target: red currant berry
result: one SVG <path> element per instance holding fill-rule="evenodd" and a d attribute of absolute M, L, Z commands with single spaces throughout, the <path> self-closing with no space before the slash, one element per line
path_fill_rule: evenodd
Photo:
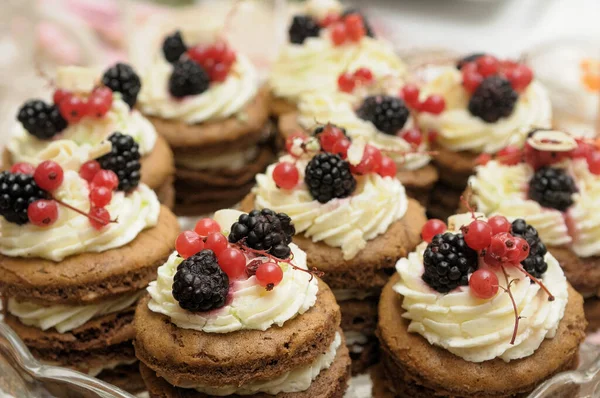
<path fill-rule="evenodd" d="M 296 142 L 299 138 L 302 142 L 304 142 L 309 138 L 302 132 L 295 132 L 286 138 L 285 145 L 287 153 L 295 157 L 298 157 L 302 154 L 296 153 L 291 149 L 294 147 L 295 140 Z"/>
<path fill-rule="evenodd" d="M 90 223 L 95 230 L 100 230 L 106 226 L 110 223 L 110 214 L 105 208 L 93 207 L 89 210 L 88 216 Z"/>
<path fill-rule="evenodd" d="M 275 167 L 272 174 L 274 181 L 278 188 L 287 189 L 293 189 L 297 184 L 299 180 L 299 173 L 296 165 L 290 162 L 279 162 Z"/>
<path fill-rule="evenodd" d="M 420 90 L 417 85 L 413 84 L 407 84 L 401 89 L 400 96 L 407 102 L 408 106 L 413 108 L 419 104 L 419 96 Z"/>
<path fill-rule="evenodd" d="M 53 94 L 53 101 L 55 105 L 59 105 L 63 100 L 73 95 L 70 91 L 62 89 L 56 89 Z"/>
<path fill-rule="evenodd" d="M 50 226 L 57 220 L 58 216 L 58 207 L 57 203 L 53 200 L 38 200 L 29 204 L 27 211 L 29 221 L 34 225 L 42 227 Z"/>
<path fill-rule="evenodd" d="M 420 111 L 437 115 L 443 112 L 445 108 L 445 101 L 443 97 L 439 95 L 429 95 L 426 99 L 420 106 Z"/>
<path fill-rule="evenodd" d="M 533 73 L 530 68 L 525 65 L 520 64 L 515 67 L 506 71 L 506 77 L 509 81 L 515 91 L 519 92 L 525 90 L 530 83 L 533 79 Z"/>
<path fill-rule="evenodd" d="M 228 48 L 224 53 L 221 59 L 221 62 L 226 65 L 230 67 L 234 64 L 237 58 L 237 57 L 236 53 L 232 50 Z"/>
<path fill-rule="evenodd" d="M 588 156 L 587 157 L 587 161 L 588 167 L 591 173 L 595 175 L 600 175 L 600 153 L 599 149 L 594 151 L 590 152 Z"/>
<path fill-rule="evenodd" d="M 373 74 L 370 69 L 369 69 L 365 67 L 361 67 L 355 71 L 353 75 L 355 79 L 361 83 L 362 84 L 368 84 L 372 82 L 373 82 L 374 78 Z"/>
<path fill-rule="evenodd" d="M 557 163 L 569 156 L 569 152 L 541 151 L 534 148 L 528 143 L 526 143 L 524 149 L 524 156 L 526 163 L 532 166 L 536 170 L 542 167 Z"/>
<path fill-rule="evenodd" d="M 346 138 L 342 130 L 336 126 L 327 124 L 319 135 L 319 139 L 320 143 L 322 149 L 327 152 L 331 152 L 336 142 L 342 139 Z"/>
<path fill-rule="evenodd" d="M 473 294 L 475 296 L 481 299 L 489 299 L 495 296 L 499 289 L 499 283 L 497 275 L 493 272 L 489 270 L 485 269 L 479 269 L 472 273 L 469 279 L 469 284 L 470 290 Z"/>
<path fill-rule="evenodd" d="M 511 224 L 505 216 L 499 215 L 495 215 L 488 219 L 488 223 L 492 230 L 492 235 L 495 235 L 501 233 L 509 232 L 511 229 Z"/>
<path fill-rule="evenodd" d="M 427 134 L 427 141 L 429 144 L 433 144 L 437 141 L 439 134 L 438 132 L 434 131 L 429 131 Z"/>
<path fill-rule="evenodd" d="M 571 151 L 570 150 L 569 157 L 570 157 L 574 159 L 582 158 L 587 159 L 589 155 L 592 150 L 592 146 L 585 142 L 585 141 L 577 139 L 577 148 Z"/>
<path fill-rule="evenodd" d="M 89 113 L 89 108 L 87 100 L 80 98 L 76 96 L 72 95 L 65 98 L 60 102 L 59 107 L 59 112 L 68 123 L 76 123 Z"/>
<path fill-rule="evenodd" d="M 499 68 L 499 64 L 498 60 L 494 57 L 490 55 L 485 55 L 480 57 L 475 61 L 477 65 L 477 70 L 481 76 L 486 77 L 493 75 L 497 73 Z"/>
<path fill-rule="evenodd" d="M 497 154 L 496 158 L 500 164 L 507 165 L 517 165 L 521 161 L 522 155 L 521 150 L 515 146 L 510 145 L 500 150 Z"/>
<path fill-rule="evenodd" d="M 470 223 L 466 230 L 464 234 L 464 239 L 468 246 L 475 250 L 481 250 L 489 246 L 492 238 L 492 229 L 488 223 L 480 220 L 475 220 Z"/>
<path fill-rule="evenodd" d="M 406 130 L 402 131 L 400 135 L 402 139 L 403 139 L 413 147 L 417 147 L 421 145 L 423 141 L 423 137 L 420 130 L 417 128 L 413 128 Z"/>
<path fill-rule="evenodd" d="M 463 82 L 463 86 L 468 93 L 474 93 L 479 86 L 483 80 L 483 77 L 477 72 L 472 72 L 463 70 L 462 75 Z"/>
<path fill-rule="evenodd" d="M 530 247 L 526 240 L 520 237 L 513 237 L 514 244 L 514 248 L 508 253 L 508 257 L 510 261 L 514 264 L 518 264 L 525 260 L 529 255 Z"/>
<path fill-rule="evenodd" d="M 365 147 L 361 161 L 357 166 L 351 166 L 351 170 L 353 173 L 362 175 L 377 171 L 380 166 L 383 157 L 379 149 L 371 145 L 367 144 Z"/>
<path fill-rule="evenodd" d="M 478 155 L 476 159 L 475 158 L 475 162 L 477 165 L 481 165 L 483 166 L 490 162 L 492 159 L 491 155 L 486 153 L 481 153 L 483 154 Z"/>
<path fill-rule="evenodd" d="M 347 38 L 347 33 L 345 24 L 343 23 L 338 22 L 338 23 L 333 24 L 331 30 L 331 38 L 334 44 L 337 46 L 343 45 Z"/>
<path fill-rule="evenodd" d="M 223 63 L 217 63 L 211 70 L 210 68 L 209 74 L 211 81 L 221 82 L 225 81 L 229 73 L 231 68 L 230 66 Z"/>
<path fill-rule="evenodd" d="M 383 177 L 395 177 L 397 173 L 397 167 L 395 162 L 390 157 L 384 156 L 383 156 L 380 163 L 379 167 L 377 171 L 378 174 Z"/>
<path fill-rule="evenodd" d="M 91 160 L 86 162 L 80 167 L 79 174 L 83 179 L 89 182 L 91 182 L 96 174 L 97 172 L 101 170 L 101 167 L 99 162 L 95 160 Z"/>
<path fill-rule="evenodd" d="M 328 13 L 320 22 L 320 26 L 323 27 L 328 27 L 333 24 L 339 22 L 341 18 L 339 14 L 333 13 Z"/>
<path fill-rule="evenodd" d="M 118 176 L 114 172 L 110 170 L 104 170 L 102 169 L 97 172 L 93 178 L 91 184 L 96 187 L 101 186 L 105 187 L 111 190 L 116 190 L 119 184 Z"/>
<path fill-rule="evenodd" d="M 274 262 L 270 261 L 261 264 L 258 267 L 255 275 L 257 280 L 260 285 L 268 289 L 278 285 L 283 278 L 283 272 L 280 266 Z"/>
<path fill-rule="evenodd" d="M 220 232 L 221 228 L 219 224 L 214 220 L 210 218 L 201 218 L 196 224 L 194 228 L 195 232 L 201 236 L 206 236 L 212 232 Z"/>
<path fill-rule="evenodd" d="M 187 53 L 188 57 L 191 59 L 204 67 L 207 67 L 206 62 L 208 59 L 208 47 L 201 45 L 196 45 L 188 50 Z"/>
<path fill-rule="evenodd" d="M 357 42 L 361 40 L 361 38 L 365 36 L 366 31 L 362 17 L 360 14 L 355 13 L 349 15 L 345 17 L 344 22 L 348 36 L 352 41 Z"/>
<path fill-rule="evenodd" d="M 228 241 L 226 237 L 222 233 L 218 232 L 211 232 L 206 236 L 205 247 L 206 249 L 210 249 L 218 256 L 222 251 L 226 249 L 228 245 Z"/>
<path fill-rule="evenodd" d="M 506 254 L 509 248 L 506 246 L 507 236 L 511 236 L 507 233 L 500 233 L 493 236 L 489 246 L 486 250 L 496 259 L 501 260 Z"/>
<path fill-rule="evenodd" d="M 192 231 L 184 231 L 178 235 L 175 243 L 175 247 L 180 256 L 184 258 L 187 258 L 199 252 L 205 248 L 205 245 L 202 239 L 196 232 Z"/>
<path fill-rule="evenodd" d="M 331 153 L 340 155 L 343 159 L 346 159 L 348 150 L 351 145 L 351 141 L 346 138 L 342 138 L 335 143 L 331 151 Z"/>
<path fill-rule="evenodd" d="M 52 191 L 58 188 L 62 184 L 64 177 L 64 172 L 61 166 L 57 163 L 51 160 L 47 160 L 39 164 L 35 170 L 33 177 L 37 185 L 44 190 L 48 191 Z"/>
<path fill-rule="evenodd" d="M 220 267 L 228 276 L 230 280 L 238 279 L 246 274 L 246 258 L 242 251 L 235 248 L 229 247 L 221 251 L 217 258 Z"/>
<path fill-rule="evenodd" d="M 103 207 L 109 204 L 112 198 L 112 190 L 106 187 L 102 186 L 93 186 L 89 194 L 90 201 L 93 206 L 99 207 Z"/>
<path fill-rule="evenodd" d="M 426 222 L 422 228 L 421 233 L 422 238 L 425 242 L 430 243 L 435 235 L 444 233 L 447 229 L 447 225 L 442 220 L 438 219 L 431 219 Z"/>
<path fill-rule="evenodd" d="M 350 93 L 354 90 L 356 83 L 354 75 L 351 74 L 347 72 L 345 73 L 344 73 L 339 76 L 337 81 L 339 90 L 343 92 Z"/>
<path fill-rule="evenodd" d="M 484 263 L 492 267 L 499 267 L 503 265 L 503 262 L 497 257 L 493 254 L 491 250 L 486 250 L 484 257 Z M 504 246 L 503 244 L 502 242 L 502 246 Z"/>
<path fill-rule="evenodd" d="M 35 171 L 35 167 L 31 164 L 26 162 L 18 162 L 13 165 L 10 169 L 11 174 L 12 173 L 19 173 L 29 175 L 33 175 Z"/>
<path fill-rule="evenodd" d="M 479 71 L 478 70 L 478 67 L 476 63 L 477 62 L 470 62 L 463 64 L 463 65 L 460 70 L 462 71 L 460 72 L 466 72 L 470 73 Z"/>
<path fill-rule="evenodd" d="M 112 105 L 113 97 L 113 93 L 109 88 L 105 87 L 97 87 L 92 93 L 88 99 L 89 108 L 88 111 L 91 116 L 99 117 L 103 117 L 110 109 Z"/>

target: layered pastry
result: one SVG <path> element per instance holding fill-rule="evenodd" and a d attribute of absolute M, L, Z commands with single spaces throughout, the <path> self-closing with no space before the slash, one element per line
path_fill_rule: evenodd
<path fill-rule="evenodd" d="M 422 233 L 424 240 L 407 258 L 400 259 L 396 266 L 397 272 L 384 288 L 379 307 L 378 335 L 382 345 L 382 361 L 386 387 L 392 394 L 387 396 L 382 386 L 376 386 L 373 396 L 420 397 L 525 397 L 538 385 L 555 374 L 578 367 L 579 346 L 585 338 L 586 321 L 583 310 L 583 298 L 568 283 L 557 259 L 548 252 L 540 258 L 545 268 L 535 276 L 528 272 L 523 262 L 539 255 L 537 249 L 543 244 L 538 237 L 530 244 L 537 230 L 521 218 L 512 222 L 500 215 L 487 219 L 480 213 L 465 213 L 450 218 L 448 227 L 439 220 L 431 220 L 424 227 Z M 381 378 L 375 378 L 376 383 L 382 382 Z"/>
<path fill-rule="evenodd" d="M 103 168 L 115 172 L 120 178 L 120 189 L 126 191 L 137 185 L 140 181 L 155 191 L 160 201 L 170 208 L 174 203 L 173 173 L 173 156 L 165 140 L 158 136 L 152 124 L 134 108 L 141 85 L 139 77 L 129 65 L 118 63 L 101 74 L 95 69 L 70 66 L 58 69 L 54 83 L 56 87 L 51 104 L 38 98 L 24 102 L 17 115 L 18 122 L 3 154 L 3 168 L 7 170 L 16 163 L 27 163 L 36 164 L 50 157 L 75 157 L 83 162 L 90 158 L 90 152 L 102 141 L 109 139 L 113 144 L 113 156 L 99 160 Z"/>
<path fill-rule="evenodd" d="M 84 162 L 77 156 L 65 156 L 71 150 L 70 141 L 62 140 L 54 143 L 56 157 L 47 159 L 36 166 L 20 162 L 20 170 L 0 172 L 0 293 L 3 298 L 4 321 L 18 334 L 35 356 L 43 362 L 69 367 L 117 383 L 131 392 L 143 389 L 132 343 L 134 332 L 132 322 L 136 302 L 149 282 L 155 278 L 157 268 L 168 258 L 179 229 L 176 217 L 158 201 L 156 194 L 145 184 L 137 183 L 127 191 L 121 190 L 119 177 L 110 169 L 101 169 L 95 160 Z M 110 140 L 89 152 L 96 155 L 113 156 Z"/>
<path fill-rule="evenodd" d="M 323 280 L 332 288 L 342 312 L 342 326 L 351 352 L 354 373 L 363 371 L 376 360 L 376 340 L 374 336 L 377 317 L 377 303 L 381 289 L 391 274 L 396 260 L 408 254 L 419 242 L 420 229 L 426 221 L 424 210 L 416 200 L 407 197 L 404 186 L 396 177 L 395 163 L 376 148 L 356 138 L 342 155 L 331 153 L 320 146 L 318 139 L 297 137 L 286 155 L 280 158 L 279 162 L 268 167 L 266 173 L 257 175 L 257 184 L 250 195 L 241 203 L 244 210 L 267 208 L 287 213 L 295 223 L 296 235 L 293 241 L 307 254 L 309 268 L 317 267 L 324 272 Z"/>
<path fill-rule="evenodd" d="M 432 95 L 422 101 L 419 100 L 419 88 L 413 84 L 405 84 L 399 79 L 388 76 L 376 77 L 369 68 L 362 67 L 352 71 L 346 72 L 339 76 L 337 91 L 308 93 L 301 96 L 297 105 L 298 110 L 281 116 L 278 122 L 279 132 L 285 138 L 291 140 L 300 132 L 320 136 L 322 142 L 331 134 L 328 130 L 336 125 L 345 127 L 349 143 L 352 138 L 362 137 L 391 158 L 397 164 L 397 177 L 405 187 L 409 196 L 418 200 L 423 206 L 427 205 L 429 193 L 438 179 L 437 169 L 429 163 L 431 159 L 428 149 L 428 137 L 422 133 L 416 122 L 421 113 L 441 113 L 445 107 L 443 98 L 438 95 Z M 318 126 L 319 123 L 335 125 L 331 126 Z"/>
<path fill-rule="evenodd" d="M 169 144 L 174 152 L 176 169 L 176 212 L 183 215 L 203 214 L 235 204 L 248 193 L 253 184 L 255 174 L 262 171 L 272 161 L 273 151 L 268 142 L 270 128 L 268 122 L 269 93 L 267 88 L 260 88 L 257 72 L 248 58 L 234 51 L 224 42 L 219 40 L 208 43 L 191 42 L 193 36 L 177 31 L 163 40 L 162 51 L 152 55 L 154 60 L 144 71 L 139 107 Z"/>
<path fill-rule="evenodd" d="M 476 168 L 476 174 L 469 179 L 471 202 L 480 211 L 488 215 L 500 213 L 510 218 L 521 216 L 536 229 L 550 252 L 558 259 L 571 285 L 587 299 L 600 296 L 600 220 L 597 209 L 600 192 L 600 148 L 593 142 L 575 138 L 563 132 L 551 130 L 539 130 L 531 133 L 522 151 L 510 146 L 500 151 L 496 158 Z M 537 272 L 538 262 L 526 265 L 529 272 Z"/>
<path fill-rule="evenodd" d="M 218 210 L 212 219 L 205 218 L 198 222 L 193 231 L 185 231 L 177 239 L 176 250 L 159 269 L 157 278 L 147 289 L 149 294 L 140 301 L 135 314 L 136 337 L 135 348 L 144 380 L 151 397 L 263 396 L 297 397 L 343 397 L 350 374 L 350 360 L 340 327 L 340 311 L 331 290 L 308 269 L 306 253 L 291 242 L 295 229 L 288 215 L 264 209 L 245 213 L 234 210 Z"/>
<path fill-rule="evenodd" d="M 375 77 L 402 78 L 406 73 L 406 67 L 395 53 L 393 48 L 388 42 L 374 37 L 374 33 L 364 15 L 353 9 L 344 9 L 338 1 L 309 0 L 305 2 L 300 14 L 294 16 L 290 24 L 288 34 L 288 43 L 283 45 L 278 58 L 273 65 L 269 83 L 274 97 L 271 106 L 271 112 L 275 115 L 280 116 L 288 112 L 295 111 L 301 95 L 312 92 L 336 92 L 338 77 L 346 71 L 353 71 L 362 67 L 369 68 Z"/>
<path fill-rule="evenodd" d="M 444 219 L 455 211 L 458 206 L 459 198 L 480 156 L 484 158 L 496 153 L 508 145 L 522 146 L 529 131 L 533 128 L 547 128 L 551 126 L 551 104 L 545 88 L 535 80 L 532 71 L 525 65 L 510 61 L 500 60 L 492 56 L 483 54 L 474 54 L 459 61 L 457 65 L 432 68 L 425 73 L 427 81 L 422 88 L 420 96 L 440 95 L 444 98 L 445 108 L 440 114 L 424 113 L 418 119 L 421 129 L 434 135 L 433 148 L 437 153 L 434 160 L 440 174 L 440 180 L 433 192 L 428 210 L 432 216 Z"/>

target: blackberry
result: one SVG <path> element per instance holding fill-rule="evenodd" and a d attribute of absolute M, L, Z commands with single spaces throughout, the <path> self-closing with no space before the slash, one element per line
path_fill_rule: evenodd
<path fill-rule="evenodd" d="M 173 63 L 179 60 L 182 54 L 183 54 L 187 51 L 187 47 L 183 41 L 180 31 L 176 31 L 171 35 L 166 37 L 163 42 L 162 49 L 165 58 L 169 63 Z"/>
<path fill-rule="evenodd" d="M 493 123 L 497 121 L 501 118 L 510 116 L 518 99 L 518 96 L 507 79 L 499 76 L 492 76 L 484 79 L 472 95 L 468 105 L 469 112 L 473 115 L 482 119 L 488 123 Z"/>
<path fill-rule="evenodd" d="M 367 97 L 357 111 L 357 115 L 362 119 L 372 122 L 376 128 L 386 134 L 394 135 L 403 128 L 409 116 L 409 111 L 402 99 L 396 97 L 384 95 L 372 96 Z"/>
<path fill-rule="evenodd" d="M 433 289 L 441 293 L 446 293 L 454 289 L 459 286 L 468 286 L 468 275 L 478 269 L 477 252 L 466 245 L 463 234 L 444 233 L 436 235 L 428 245 L 424 253 L 423 261 L 425 270 L 422 279 Z"/>
<path fill-rule="evenodd" d="M 103 169 L 111 170 L 117 174 L 119 181 L 118 190 L 128 192 L 136 188 L 139 184 L 141 175 L 140 172 L 141 167 L 140 160 L 139 145 L 134 141 L 133 137 L 115 131 L 108 139 L 112 143 L 112 148 L 110 153 L 104 155 L 97 159 Z"/>
<path fill-rule="evenodd" d="M 199 64 L 191 60 L 181 60 L 174 63 L 173 70 L 169 80 L 169 90 L 172 95 L 178 98 L 202 93 L 208 89 L 210 81 L 208 74 Z"/>
<path fill-rule="evenodd" d="M 139 77 L 130 65 L 122 63 L 118 63 L 105 71 L 102 80 L 103 84 L 114 92 L 118 92 L 122 94 L 122 99 L 128 104 L 130 108 L 133 108 L 137 100 L 137 97 L 141 89 L 141 82 Z"/>
<path fill-rule="evenodd" d="M 373 38 L 375 35 L 371 25 L 366 17 L 361 11 L 356 9 L 350 8 L 351 9 L 347 9 L 342 13 L 342 17 L 345 17 L 351 14 L 358 14 L 362 17 L 364 28 L 365 26 L 365 31 L 366 35 Z"/>
<path fill-rule="evenodd" d="M 310 16 L 306 15 L 296 15 L 293 19 L 292 23 L 289 29 L 289 39 L 291 43 L 298 44 L 302 44 L 306 38 L 311 37 L 315 37 L 319 36 L 320 29 L 321 29 L 317 21 Z"/>
<path fill-rule="evenodd" d="M 517 219 L 512 222 L 511 230 L 511 234 L 515 236 L 520 237 L 526 240 L 530 247 L 530 252 L 528 256 L 521 264 L 526 271 L 536 278 L 540 278 L 547 270 L 548 265 L 545 260 L 545 256 L 548 252 L 546 247 L 539 237 L 537 230 L 532 226 L 526 223 L 526 221 L 522 219 Z"/>
<path fill-rule="evenodd" d="M 35 201 L 42 199 L 49 199 L 49 194 L 38 186 L 35 182 L 32 176 L 19 173 L 11 173 L 7 171 L 0 172 L 0 214 L 9 222 L 22 225 L 28 222 L 27 210 L 29 205 Z"/>
<path fill-rule="evenodd" d="M 347 161 L 342 159 L 338 154 L 320 153 L 310 160 L 305 170 L 305 181 L 312 196 L 321 203 L 325 203 L 334 198 L 344 198 L 350 196 L 356 188 L 357 182 L 350 170 L 350 165 Z"/>
<path fill-rule="evenodd" d="M 460 70 L 466 63 L 474 62 L 479 58 L 487 54 L 483 53 L 473 53 L 469 55 L 462 58 L 457 62 L 456 67 L 456 68 Z"/>
<path fill-rule="evenodd" d="M 29 100 L 20 108 L 17 117 L 18 120 L 28 132 L 37 138 L 43 140 L 47 140 L 52 138 L 67 127 L 67 121 L 61 115 L 57 106 L 48 104 L 41 100 Z"/>
<path fill-rule="evenodd" d="M 529 198 L 537 202 L 544 207 L 551 208 L 561 211 L 567 210 L 573 203 L 572 194 L 578 191 L 573 178 L 563 169 L 546 166 L 541 168 L 535 172 L 529 183 Z"/>
<path fill-rule="evenodd" d="M 173 296 L 178 302 L 181 308 L 194 312 L 200 312 L 212 310 L 224 306 L 229 290 L 229 279 L 226 273 L 222 271 L 212 250 L 206 249 L 201 251 L 197 254 L 189 257 L 179 264 L 178 268 L 173 280 L 172 291 Z"/>
<path fill-rule="evenodd" d="M 295 229 L 289 216 L 283 213 L 276 213 L 268 208 L 261 210 L 254 210 L 247 214 L 240 215 L 239 220 L 232 225 L 229 237 L 229 241 L 233 243 L 238 242 L 245 238 L 244 244 L 253 249 L 266 251 L 276 257 L 283 259 L 289 258 L 291 251 L 289 246 L 295 233 Z"/>

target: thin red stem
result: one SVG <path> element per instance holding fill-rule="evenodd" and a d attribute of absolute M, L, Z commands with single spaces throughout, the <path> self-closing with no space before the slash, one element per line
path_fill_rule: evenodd
<path fill-rule="evenodd" d="M 513 281 L 509 281 L 508 275 L 504 267 L 505 266 L 501 266 L 507 284 L 506 288 L 499 286 L 501 288 L 508 294 L 512 303 L 515 316 L 515 323 L 512 337 L 510 343 L 513 346 L 517 336 L 520 317 L 518 311 L 518 309 L 510 288 Z"/>
<path fill-rule="evenodd" d="M 103 225 L 107 225 L 109 223 L 116 223 L 119 221 L 116 219 L 107 221 L 109 222 L 107 223 L 106 221 L 99 218 L 93 215 L 84 212 L 65 202 L 53 197 L 52 199 L 61 205 L 67 208 L 91 219 Z"/>
<path fill-rule="evenodd" d="M 525 274 L 533 281 L 537 284 L 545 291 L 548 296 L 548 301 L 554 301 L 555 299 L 554 295 L 552 294 L 540 280 L 536 278 L 526 271 L 523 267 L 519 266 L 516 267 Z"/>

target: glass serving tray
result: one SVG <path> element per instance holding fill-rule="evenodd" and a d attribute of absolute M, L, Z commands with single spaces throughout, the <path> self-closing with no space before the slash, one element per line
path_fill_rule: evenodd
<path fill-rule="evenodd" d="M 0 320 L 0 397 L 71 398 L 136 398 L 121 389 L 79 372 L 56 366 L 43 365 L 34 358 L 19 338 L 5 323 Z M 529 398 L 560 398 L 567 397 L 590 398 L 600 397 L 600 346 L 585 342 L 581 347 L 580 354 L 580 365 L 578 370 L 562 373 L 542 384 L 531 394 Z M 347 398 L 368 398 L 370 390 L 367 385 L 369 382 L 365 376 L 353 379 L 353 385 L 347 394 Z"/>

